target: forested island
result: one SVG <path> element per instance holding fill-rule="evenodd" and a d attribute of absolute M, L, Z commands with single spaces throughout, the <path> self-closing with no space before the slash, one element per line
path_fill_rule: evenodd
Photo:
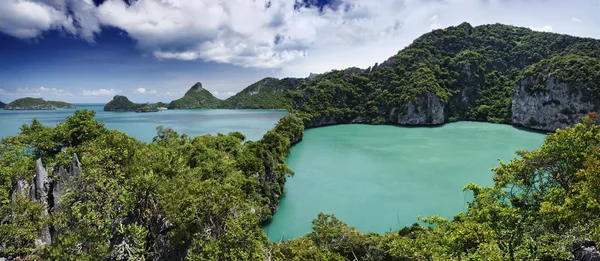
<path fill-rule="evenodd" d="M 426 34 L 385 62 L 367 69 L 350 68 L 303 79 L 266 80 L 230 100 L 230 108 L 283 106 L 291 111 L 258 141 L 249 141 L 239 132 L 191 137 L 164 127 L 157 127 L 157 135 L 151 143 L 143 143 L 95 120 L 93 111 L 81 110 L 54 127 L 43 126 L 38 120 L 22 127 L 19 135 L 2 139 L 0 147 L 0 256 L 29 259 L 70 260 L 399 260 L 567 260 L 592 244 L 585 239 L 600 240 L 600 129 L 598 123 L 598 65 L 600 41 L 555 34 L 535 32 L 528 29 L 502 25 L 471 26 L 467 23 Z M 517 151 L 518 157 L 494 168 L 493 186 L 487 187 L 467 183 L 464 189 L 475 194 L 466 211 L 448 219 L 437 216 L 415 219 L 416 224 L 386 234 L 363 233 L 330 214 L 319 214 L 313 222 L 313 231 L 302 237 L 271 243 L 260 228 L 276 211 L 287 177 L 294 174 L 284 161 L 292 145 L 301 141 L 305 128 L 344 123 L 431 125 L 460 120 L 473 120 L 515 124 L 537 129 L 554 131 L 537 151 Z M 207 96 L 209 92 L 197 84 L 170 108 L 225 107 L 228 101 L 216 101 Z"/>
<path fill-rule="evenodd" d="M 525 28 L 496 24 L 473 27 L 466 22 L 457 26 L 434 31 L 418 38 L 410 45 L 382 63 L 365 69 L 355 68 L 336 70 L 307 78 L 263 79 L 220 103 L 216 101 L 205 107 L 200 103 L 186 108 L 235 108 L 290 109 L 298 112 L 309 127 L 345 123 L 391 124 L 398 125 L 437 125 L 449 122 L 465 120 L 512 124 L 538 130 L 549 131 L 575 124 L 588 112 L 600 110 L 600 40 L 534 31 Z M 205 96 L 212 95 L 207 90 Z"/>
<path fill-rule="evenodd" d="M 3 108 L 7 105 L 1 101 L 0 102 L 0 108 Z"/>
<path fill-rule="evenodd" d="M 130 112 L 132 111 L 140 113 L 151 112 L 157 112 L 161 110 L 158 108 L 164 107 L 164 103 L 158 103 L 154 105 L 147 104 L 136 104 L 130 101 L 126 96 L 116 95 L 111 101 L 104 106 L 104 111 Z"/>
<path fill-rule="evenodd" d="M 21 98 L 2 106 L 6 110 L 54 110 L 58 108 L 75 108 L 76 106 L 70 103 L 59 101 L 46 101 L 41 98 L 35 98 L 27 97 L 25 98 Z"/>

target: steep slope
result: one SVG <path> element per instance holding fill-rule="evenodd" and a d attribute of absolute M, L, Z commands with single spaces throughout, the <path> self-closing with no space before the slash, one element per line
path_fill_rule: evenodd
<path fill-rule="evenodd" d="M 516 87 L 522 78 L 526 67 L 553 57 L 575 55 L 597 59 L 600 55 L 600 41 L 592 39 L 549 33 L 536 32 L 529 29 L 497 24 L 473 27 L 466 22 L 458 26 L 434 31 L 418 38 L 410 45 L 383 63 L 364 70 L 353 68 L 321 74 L 298 86 L 287 94 L 292 100 L 293 108 L 303 115 L 307 127 L 341 123 L 363 122 L 376 124 L 431 125 L 460 120 L 512 123 L 514 118 L 512 114 L 513 99 L 525 99 L 534 93 L 515 92 Z M 567 107 L 582 107 L 576 116 L 562 124 L 553 124 L 557 119 L 533 125 L 524 124 L 519 120 L 513 123 L 538 129 L 549 130 L 570 125 L 578 120 L 585 110 L 597 107 L 591 105 L 579 106 L 592 92 L 585 92 L 580 98 L 564 99 Z M 595 77 L 584 77 L 588 69 L 587 65 L 572 67 L 571 80 L 562 83 L 567 85 L 578 84 L 594 90 L 600 85 Z"/>
<path fill-rule="evenodd" d="M 244 109 L 291 109 L 291 101 L 285 94 L 290 90 L 292 90 L 304 80 L 291 78 L 278 79 L 269 77 L 270 78 L 265 78 L 253 84 L 231 97 L 225 100 L 223 106 L 224 108 L 237 109 L 243 108 Z"/>
<path fill-rule="evenodd" d="M 24 98 L 20 98 L 2 107 L 6 110 L 53 110 L 59 108 L 75 108 L 75 105 L 69 103 L 56 101 L 46 101 L 41 98 L 35 98 L 28 97 Z"/>
<path fill-rule="evenodd" d="M 204 108 L 208 108 L 212 109 L 222 107 L 223 101 L 215 97 L 207 90 L 203 88 L 201 83 L 199 81 L 189 89 L 182 98 L 172 101 L 167 108 L 172 109 L 187 109 Z"/>

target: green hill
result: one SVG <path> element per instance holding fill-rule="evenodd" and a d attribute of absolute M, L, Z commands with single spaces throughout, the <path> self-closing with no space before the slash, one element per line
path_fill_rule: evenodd
<path fill-rule="evenodd" d="M 218 108 L 223 106 L 223 101 L 215 97 L 207 90 L 203 88 L 201 83 L 199 81 L 189 89 L 182 98 L 172 101 L 167 108 L 172 109 L 189 109 L 204 108 L 211 109 Z"/>
<path fill-rule="evenodd" d="M 265 78 L 253 84 L 231 97 L 225 100 L 223 107 L 233 109 L 292 109 L 290 98 L 286 96 L 286 93 L 291 90 L 305 80 L 291 78 L 279 79 L 268 77 L 270 78 Z"/>
<path fill-rule="evenodd" d="M 466 22 L 458 26 L 433 31 L 418 38 L 412 44 L 384 62 L 363 70 L 356 68 L 331 71 L 302 82 L 286 94 L 292 101 L 293 109 L 303 115 L 307 126 L 317 126 L 330 124 L 360 122 L 378 124 L 431 125 L 460 120 L 508 123 L 544 130 L 554 130 L 558 127 L 565 127 L 579 121 L 587 112 L 600 109 L 600 99 L 596 99 L 600 83 L 597 71 L 600 54 L 600 40 L 550 33 L 538 32 L 525 28 L 496 24 L 473 27 Z M 542 95 L 534 96 L 533 92 L 514 92 L 520 82 L 533 73 L 541 79 L 537 84 L 545 86 L 538 91 L 551 91 L 553 98 L 547 101 Z M 531 125 L 526 122 L 531 118 L 540 119 L 544 122 L 538 125 Z M 544 81 L 549 79 L 565 84 L 563 87 Z M 570 88 L 569 96 L 562 94 L 561 88 Z M 522 107 L 539 101 L 538 107 Z M 577 112 L 569 114 L 570 107 L 577 108 Z M 520 114 L 524 110 L 528 111 L 531 115 Z"/>
<path fill-rule="evenodd" d="M 6 104 L 0 101 L 0 108 L 4 108 L 6 105 Z"/>
<path fill-rule="evenodd" d="M 59 108 L 75 108 L 75 105 L 69 103 L 58 101 L 46 101 L 41 98 L 35 98 L 28 97 L 24 98 L 20 98 L 2 107 L 6 110 L 53 110 Z"/>
<path fill-rule="evenodd" d="M 157 105 L 143 104 L 137 104 L 130 101 L 126 96 L 116 95 L 111 101 L 104 106 L 104 111 L 114 111 L 125 112 L 129 111 L 142 112 L 158 112 L 159 110 Z"/>
<path fill-rule="evenodd" d="M 140 107 L 142 106 L 140 105 L 132 102 L 125 96 L 117 95 L 115 96 L 114 96 L 112 100 L 104 106 L 104 111 L 134 111 Z"/>

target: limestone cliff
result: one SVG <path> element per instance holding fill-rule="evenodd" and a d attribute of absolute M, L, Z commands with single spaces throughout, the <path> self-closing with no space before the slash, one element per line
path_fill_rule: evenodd
<path fill-rule="evenodd" d="M 581 91 L 561 82 L 551 77 L 541 84 L 545 86 L 544 90 L 534 91 L 527 90 L 527 86 L 532 83 L 538 84 L 537 80 L 533 79 L 522 80 L 517 86 L 513 96 L 512 107 L 512 123 L 516 125 L 539 130 L 550 131 L 571 126 L 579 122 L 586 115 L 590 112 L 598 111 L 600 105 L 600 101 L 584 101 L 584 96 Z"/>

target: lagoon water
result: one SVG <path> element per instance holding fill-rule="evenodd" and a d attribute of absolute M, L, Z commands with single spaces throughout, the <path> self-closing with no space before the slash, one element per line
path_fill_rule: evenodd
<path fill-rule="evenodd" d="M 39 111 L 30 110 L 24 111 L 13 111 L 0 109 L 0 137 L 4 137 L 18 134 L 20 125 L 29 124 L 34 117 L 40 120 L 43 124 L 52 126 L 63 121 L 77 109 L 88 109 L 96 111 L 95 119 L 105 123 L 108 129 L 117 129 L 142 141 L 150 142 L 156 134 L 156 127 L 161 125 L 172 128 L 179 133 L 184 133 L 190 136 L 195 136 L 207 134 L 226 133 L 233 131 L 239 131 L 246 135 L 248 140 L 259 140 L 262 135 L 275 126 L 279 119 L 287 114 L 287 111 L 279 110 L 169 110 L 153 113 L 115 112 L 107 112 L 103 111 L 104 104 L 78 104 L 76 109 L 64 109 L 57 110 Z"/>
<path fill-rule="evenodd" d="M 303 141 L 293 147 L 286 162 L 296 175 L 288 179 L 278 211 L 269 225 L 263 228 L 271 240 L 287 239 L 304 235 L 311 230 L 311 221 L 316 218 L 319 212 L 334 214 L 343 221 L 365 232 L 381 232 L 396 231 L 401 227 L 417 222 L 417 216 L 429 216 L 437 214 L 443 217 L 451 217 L 466 209 L 466 203 L 472 198 L 471 194 L 462 192 L 462 188 L 470 182 L 482 185 L 493 185 L 491 168 L 498 166 L 498 160 L 510 161 L 514 156 L 514 151 L 520 149 L 531 150 L 541 146 L 545 135 L 517 129 L 511 126 L 476 122 L 459 122 L 433 128 L 407 128 L 391 126 L 341 125 L 306 130 Z"/>
<path fill-rule="evenodd" d="M 525 131 L 506 125 L 471 122 L 459 122 L 433 128 L 410 128 L 390 126 L 340 125 L 306 130 L 303 141 L 293 146 L 287 162 L 296 175 L 288 179 L 277 213 L 270 224 L 263 229 L 272 240 L 302 236 L 311 230 L 311 221 L 321 212 L 334 214 L 343 221 L 365 232 L 388 232 L 416 222 L 418 216 L 440 215 L 444 217 L 450 217 L 464 210 L 471 195 L 462 192 L 462 188 L 470 182 L 485 185 L 492 185 L 492 173 L 489 169 L 498 165 L 498 160 L 508 161 L 513 158 L 516 149 L 532 150 L 540 146 L 545 135 Z M 78 109 L 88 108 L 97 112 L 96 119 L 103 122 L 111 129 L 118 129 L 143 141 L 150 142 L 156 134 L 156 126 L 163 125 L 191 136 L 239 131 L 245 134 L 249 140 L 257 140 L 288 112 L 269 110 L 168 110 L 156 113 L 104 112 L 101 104 L 78 105 Z M 72 114 L 76 109 L 46 111 L 14 111 L 0 110 L 0 137 L 16 135 L 20 126 L 36 117 L 44 124 L 53 126 Z"/>

